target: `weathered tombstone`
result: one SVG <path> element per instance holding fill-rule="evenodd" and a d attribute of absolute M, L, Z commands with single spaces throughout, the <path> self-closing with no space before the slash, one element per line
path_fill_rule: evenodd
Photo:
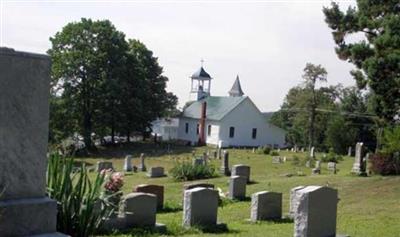
<path fill-rule="evenodd" d="M 315 164 L 315 168 L 313 169 L 312 170 L 312 174 L 320 174 L 321 172 L 321 161 L 317 160 Z"/>
<path fill-rule="evenodd" d="M 348 149 L 348 155 L 347 153 L 348 156 L 352 156 L 352 148 L 350 145 Z"/>
<path fill-rule="evenodd" d="M 328 162 L 327 165 L 327 169 L 336 173 L 336 163 L 334 162 Z"/>
<path fill-rule="evenodd" d="M 136 192 L 149 193 L 155 195 L 157 198 L 157 209 L 159 210 L 163 209 L 164 197 L 164 186 L 160 185 L 146 184 L 143 184 L 136 186 L 133 191 Z"/>
<path fill-rule="evenodd" d="M 292 188 L 290 192 L 289 212 L 289 217 L 294 218 L 295 211 L 299 202 L 296 200 L 297 196 L 296 197 L 296 192 L 306 187 L 304 186 L 298 186 L 293 188 Z"/>
<path fill-rule="evenodd" d="M 313 160 L 315 157 L 315 148 L 313 147 L 312 146 L 310 152 L 310 156 Z"/>
<path fill-rule="evenodd" d="M 262 191 L 262 192 L 253 193 L 251 201 L 251 220 L 253 221 L 264 220 L 268 220 L 281 219 L 282 215 L 282 193 Z"/>
<path fill-rule="evenodd" d="M 241 176 L 246 178 L 248 184 L 250 181 L 250 166 L 245 165 L 241 164 L 237 164 L 239 165 L 234 165 L 232 168 L 232 176 Z"/>
<path fill-rule="evenodd" d="M 217 224 L 218 201 L 219 197 L 218 195 L 218 191 L 211 189 L 198 187 L 184 191 L 183 214 L 183 226 L 185 227 L 200 226 L 205 227 L 216 226 Z"/>
<path fill-rule="evenodd" d="M 278 164 L 283 163 L 283 161 L 281 157 L 279 156 L 273 156 L 272 159 L 272 163 L 274 164 Z"/>
<path fill-rule="evenodd" d="M 309 160 L 307 160 L 305 166 L 308 168 L 312 167 L 311 166 L 311 161 Z"/>
<path fill-rule="evenodd" d="M 220 167 L 221 174 L 226 175 L 224 176 L 228 176 L 230 175 L 229 164 L 229 152 L 225 150 L 224 150 L 223 154 L 223 158 L 221 164 L 221 169 Z"/>
<path fill-rule="evenodd" d="M 132 164 L 131 159 L 132 161 L 132 157 L 131 155 L 127 155 L 124 160 L 124 165 L 123 170 L 126 171 L 132 171 L 133 167 L 132 169 Z"/>
<path fill-rule="evenodd" d="M 216 159 L 218 158 L 218 152 L 216 149 L 213 153 L 213 158 Z"/>
<path fill-rule="evenodd" d="M 363 158 L 364 154 L 363 148 L 363 144 L 364 143 L 360 142 L 356 144 L 355 157 L 354 163 L 351 172 L 355 174 L 361 175 L 365 174 L 365 167 L 364 163 L 365 163 Z"/>
<path fill-rule="evenodd" d="M 140 163 L 138 167 L 138 170 L 141 171 L 145 172 L 147 169 L 145 165 L 145 155 L 146 154 L 142 153 L 140 155 Z"/>
<path fill-rule="evenodd" d="M 104 161 L 98 161 L 96 165 L 96 168 L 97 172 L 101 172 L 103 170 L 114 170 L 112 162 Z"/>
<path fill-rule="evenodd" d="M 184 193 L 187 189 L 188 190 L 195 188 L 201 187 L 206 188 L 213 189 L 215 188 L 214 184 L 208 183 L 196 182 L 192 182 L 194 183 L 188 183 L 184 184 L 183 189 Z"/>
<path fill-rule="evenodd" d="M 302 147 L 301 150 L 302 153 L 306 152 L 305 151 L 304 147 Z"/>
<path fill-rule="evenodd" d="M 136 192 L 138 193 L 131 193 L 123 197 L 121 201 L 120 208 L 120 214 L 124 216 L 126 225 L 128 227 L 155 227 L 156 222 L 157 199 L 156 195 L 147 193 L 142 193 Z"/>
<path fill-rule="evenodd" d="M 241 200 L 245 198 L 246 194 L 246 187 L 247 181 L 245 177 L 241 176 L 231 176 L 230 179 L 229 186 L 229 190 L 228 197 L 231 199 L 237 199 Z"/>
<path fill-rule="evenodd" d="M 207 165 L 207 164 L 209 157 L 207 153 L 205 152 L 204 151 L 202 158 L 205 165 Z"/>
<path fill-rule="evenodd" d="M 50 62 L 49 56 L 15 51 L 13 49 L 0 47 L 0 154 L 0 236 L 29 236 L 34 235 L 65 236 L 56 232 L 57 210 L 57 203 L 46 196 L 46 172 L 47 162 L 46 155 L 48 144 L 49 108 Z"/>
<path fill-rule="evenodd" d="M 164 172 L 164 168 L 162 167 L 151 167 L 147 175 L 147 176 L 151 178 L 164 177 L 166 176 Z"/>
<path fill-rule="evenodd" d="M 295 211 L 294 224 L 294 237 L 307 237 L 336 236 L 336 223 L 337 209 L 338 195 L 337 190 L 328 187 L 314 186 L 308 186 L 296 192 L 296 200 L 298 203 Z"/>

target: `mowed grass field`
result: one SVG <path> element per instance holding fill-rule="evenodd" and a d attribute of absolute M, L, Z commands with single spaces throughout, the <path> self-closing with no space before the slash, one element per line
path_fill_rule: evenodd
<path fill-rule="evenodd" d="M 400 177 L 392 176 L 384 177 L 376 175 L 369 177 L 359 177 L 351 175 L 350 172 L 354 157 L 345 157 L 337 166 L 339 170 L 337 174 L 333 174 L 326 169 L 326 163 L 322 163 L 322 175 L 311 175 L 311 168 L 293 165 L 291 161 L 294 155 L 304 160 L 308 153 L 296 153 L 281 151 L 279 155 L 287 157 L 287 162 L 282 164 L 272 164 L 272 156 L 253 153 L 251 149 L 229 149 L 230 157 L 230 166 L 237 164 L 245 164 L 251 166 L 251 179 L 253 183 L 247 186 L 247 196 L 250 197 L 252 193 L 265 190 L 283 193 L 283 215 L 287 215 L 289 208 L 289 196 L 291 188 L 301 185 L 327 185 L 338 190 L 340 200 L 338 204 L 337 229 L 337 234 L 347 234 L 353 237 L 378 237 L 382 236 L 395 237 L 400 237 Z M 218 209 L 218 216 L 219 222 L 227 223 L 229 230 L 221 233 L 204 233 L 196 229 L 185 230 L 181 227 L 182 217 L 181 205 L 182 201 L 182 187 L 184 183 L 175 181 L 170 176 L 162 178 L 148 178 L 144 172 L 126 173 L 124 179 L 125 183 L 123 189 L 124 194 L 130 193 L 135 185 L 142 184 L 152 184 L 165 185 L 165 205 L 173 210 L 169 212 L 162 212 L 157 214 L 157 222 L 166 224 L 168 231 L 165 235 L 180 236 L 263 236 L 274 237 L 293 236 L 294 223 L 289 221 L 276 222 L 266 221 L 251 224 L 248 220 L 250 216 L 250 200 L 238 202 L 229 202 Z M 125 155 L 131 154 L 136 158 L 132 161 L 135 165 L 139 164 L 139 154 L 143 151 L 146 155 L 146 166 L 149 168 L 153 166 L 162 166 L 168 171 L 177 161 L 190 160 L 193 152 L 198 156 L 208 149 L 213 148 L 202 147 L 198 148 L 180 147 L 171 148 L 171 152 L 168 155 L 166 149 L 152 145 L 137 144 L 129 147 L 110 150 L 102 157 L 80 159 L 90 164 L 94 164 L 98 161 L 103 160 L 112 161 L 117 172 L 122 170 Z M 211 183 L 225 192 L 228 190 L 228 177 L 220 176 L 215 178 L 200 181 Z M 138 231 L 130 233 L 116 233 L 112 236 L 128 236 L 137 235 Z M 221 160 L 211 160 L 211 164 L 219 170 Z M 157 236 L 162 235 L 155 233 L 145 233 L 145 235 Z M 297 172 L 302 172 L 306 176 L 297 176 Z M 317 152 L 317 158 L 323 155 Z M 287 177 L 287 174 L 295 174 L 291 177 Z"/>

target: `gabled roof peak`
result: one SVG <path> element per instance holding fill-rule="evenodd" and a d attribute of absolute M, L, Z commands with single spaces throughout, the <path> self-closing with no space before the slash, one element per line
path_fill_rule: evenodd
<path fill-rule="evenodd" d="M 199 69 L 194 73 L 192 74 L 191 78 L 194 79 L 204 78 L 208 79 L 212 79 L 210 75 L 204 70 L 203 66 L 201 66 L 200 69 Z"/>
<path fill-rule="evenodd" d="M 244 95 L 244 94 L 241 87 L 240 82 L 238 74 L 236 78 L 236 79 L 230 91 L 229 92 L 229 96 L 234 97 L 239 97 Z"/>

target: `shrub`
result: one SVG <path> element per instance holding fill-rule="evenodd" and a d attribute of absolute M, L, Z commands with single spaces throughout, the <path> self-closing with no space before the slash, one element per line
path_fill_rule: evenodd
<path fill-rule="evenodd" d="M 293 156 L 292 161 L 291 159 L 291 164 L 294 166 L 300 166 L 301 164 L 300 160 L 298 156 Z"/>
<path fill-rule="evenodd" d="M 275 151 L 272 151 L 271 154 L 271 156 L 279 156 L 280 155 L 279 152 Z"/>
<path fill-rule="evenodd" d="M 204 179 L 211 178 L 216 176 L 216 174 L 214 166 L 210 165 L 203 165 L 201 164 L 195 165 L 190 162 L 177 162 L 174 167 L 170 170 L 170 172 L 175 180 L 182 181 L 186 181 L 200 179 Z"/>
<path fill-rule="evenodd" d="M 259 147 L 257 151 L 259 155 L 260 154 L 264 154 L 266 155 L 270 154 L 271 150 L 271 148 L 267 146 L 263 146 L 265 147 Z"/>
<path fill-rule="evenodd" d="M 68 159 L 62 158 L 58 155 L 54 154 L 49 157 L 47 176 L 47 195 L 51 198 L 56 200 L 58 209 L 57 218 L 57 230 L 72 236 L 78 236 L 83 237 L 92 236 L 101 225 L 105 218 L 111 215 L 113 207 L 107 200 L 110 196 L 101 191 L 105 180 L 105 175 L 98 173 L 92 182 L 90 179 L 88 173 L 84 164 L 81 165 L 79 169 L 75 169 L 73 159 Z"/>
<path fill-rule="evenodd" d="M 386 153 L 379 153 L 371 156 L 370 160 L 371 164 L 371 169 L 374 173 L 382 175 L 399 175 L 400 173 L 400 157 L 397 155 L 393 155 Z"/>
<path fill-rule="evenodd" d="M 333 162 L 338 163 L 343 160 L 343 157 L 337 154 L 332 150 L 334 149 L 330 149 L 329 153 L 325 156 L 322 156 L 321 161 L 324 162 Z"/>

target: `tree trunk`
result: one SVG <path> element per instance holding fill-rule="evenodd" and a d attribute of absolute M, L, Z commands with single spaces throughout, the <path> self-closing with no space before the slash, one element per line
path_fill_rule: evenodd
<path fill-rule="evenodd" d="M 84 129 L 83 134 L 85 146 L 88 150 L 91 150 L 93 145 L 92 144 L 91 136 L 92 130 L 92 126 L 91 115 L 87 112 L 85 112 L 84 117 Z"/>

